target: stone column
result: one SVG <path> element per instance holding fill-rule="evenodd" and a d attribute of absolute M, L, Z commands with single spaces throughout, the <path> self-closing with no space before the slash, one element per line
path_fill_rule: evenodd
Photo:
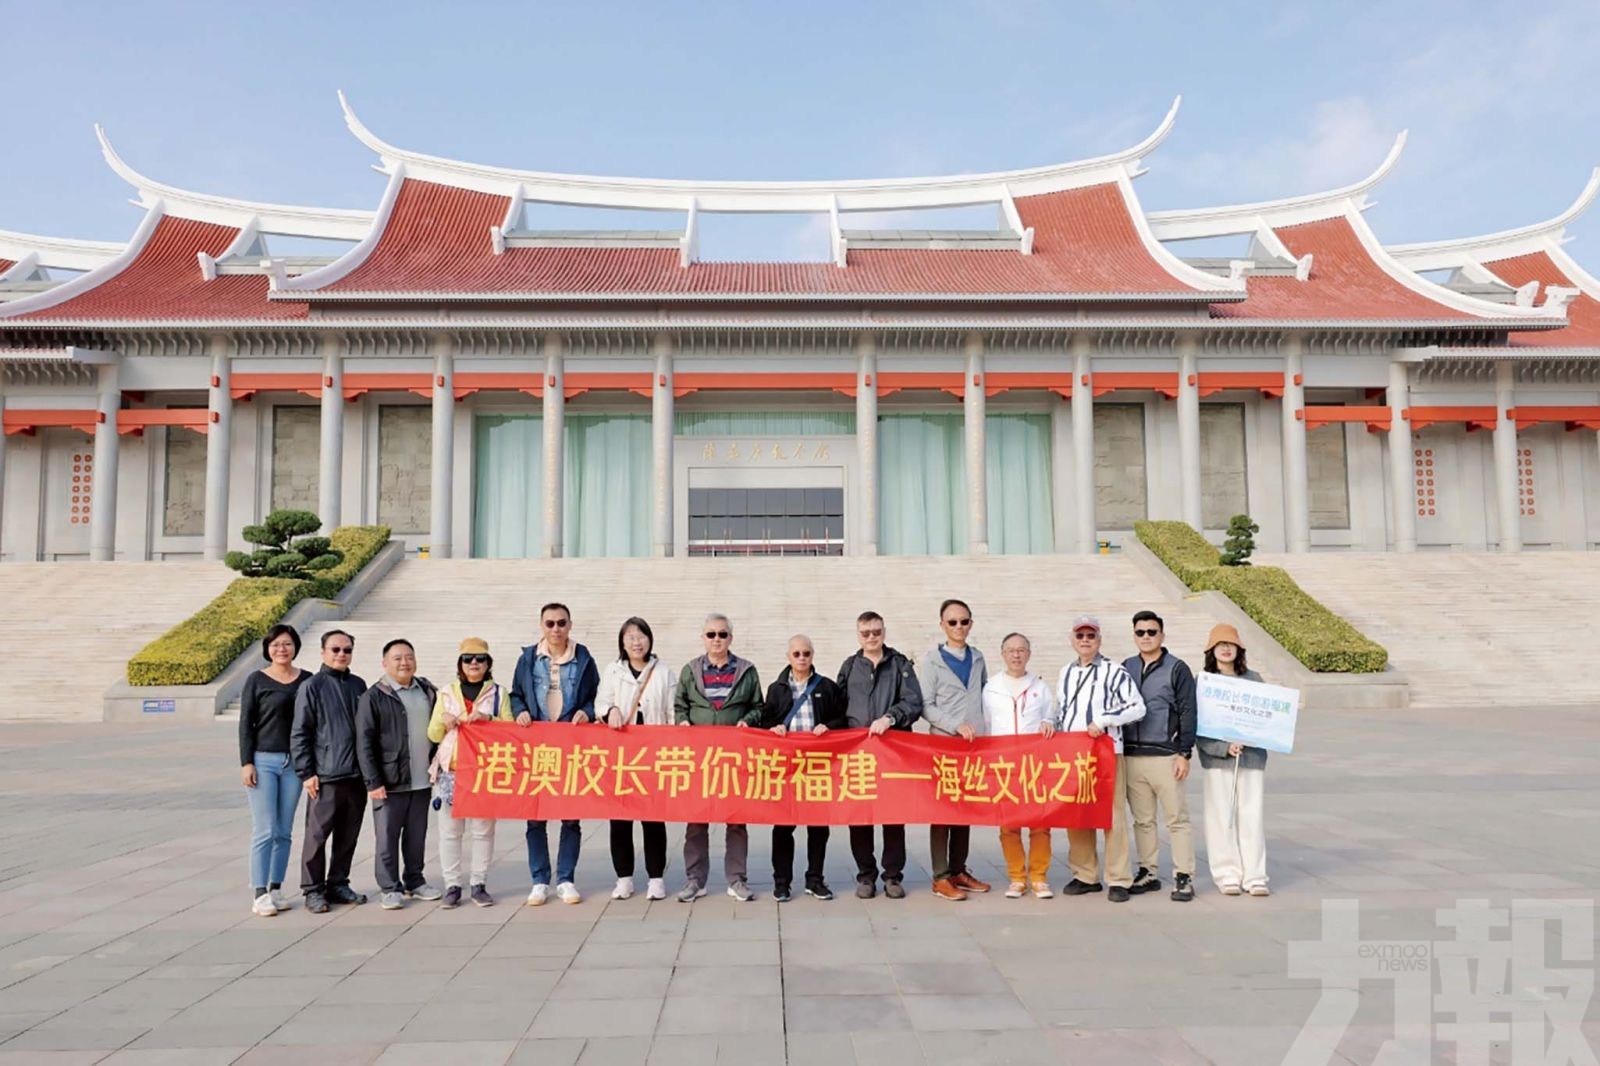
<path fill-rule="evenodd" d="M 552 558 L 562 557 L 564 489 L 564 364 L 562 340 L 559 335 L 549 334 L 544 340 L 545 372 L 543 396 L 544 507 L 544 556 Z"/>
<path fill-rule="evenodd" d="M 115 540 L 120 440 L 117 423 L 121 400 L 119 359 L 97 365 L 97 407 L 99 416 L 94 433 L 93 485 L 90 526 L 90 558 L 94 561 L 112 561 L 115 557 Z"/>
<path fill-rule="evenodd" d="M 4 559 L 4 530 L 7 438 L 3 431 L 3 425 L 0 425 L 0 559 Z M 0 422 L 2 424 L 6 400 L 6 371 L 4 363 L 0 361 Z"/>
<path fill-rule="evenodd" d="M 860 511 L 857 526 L 861 533 L 854 554 L 874 556 L 879 553 L 877 426 L 878 404 L 875 338 L 865 334 L 857 342 L 858 367 L 856 401 L 857 472 L 858 480 L 857 505 Z"/>
<path fill-rule="evenodd" d="M 1072 341 L 1073 369 L 1071 404 L 1074 451 L 1076 504 L 1075 510 L 1077 551 L 1094 555 L 1098 550 L 1096 514 L 1095 455 L 1093 413 L 1092 368 L 1089 337 L 1081 333 Z"/>
<path fill-rule="evenodd" d="M 1283 470 L 1283 490 L 1286 549 L 1292 553 L 1304 553 L 1310 551 L 1310 527 L 1306 429 L 1305 423 L 1298 415 L 1305 405 L 1303 381 L 1303 341 L 1296 335 L 1288 337 L 1285 348 L 1284 385 L 1282 404 Z M 1341 425 L 1335 431 L 1344 432 Z"/>
<path fill-rule="evenodd" d="M 203 552 L 206 561 L 220 561 L 226 553 L 229 537 L 229 494 L 230 490 L 232 418 L 231 378 L 233 338 L 225 334 L 213 334 L 210 339 L 211 368 L 208 397 L 209 422 L 206 434 L 206 472 Z"/>
<path fill-rule="evenodd" d="M 669 557 L 674 554 L 674 359 L 670 337 L 662 335 L 656 338 L 653 347 L 655 362 L 651 391 L 652 403 L 653 484 L 652 529 L 652 556 Z"/>
<path fill-rule="evenodd" d="M 1398 552 L 1414 552 L 1416 548 L 1415 482 L 1411 426 L 1403 414 L 1409 406 L 1408 370 L 1406 364 L 1394 358 L 1390 363 L 1387 402 L 1391 412 L 1391 426 L 1389 434 L 1391 493 L 1391 508 L 1393 512 L 1393 549 Z"/>
<path fill-rule="evenodd" d="M 346 402 L 342 393 L 346 339 L 339 334 L 325 334 L 318 340 L 323 359 L 321 401 L 319 487 L 319 516 L 322 521 L 322 530 L 325 535 L 341 524 L 341 499 L 344 425 L 346 413 Z"/>
<path fill-rule="evenodd" d="M 1203 530 L 1203 516 L 1201 470 L 1197 347 L 1194 338 L 1181 339 L 1178 375 L 1177 415 L 1179 441 L 1182 520 L 1197 530 Z"/>
<path fill-rule="evenodd" d="M 1495 400 L 1497 419 L 1493 435 L 1493 449 L 1500 536 L 1499 547 L 1502 552 L 1519 552 L 1522 548 L 1520 525 L 1520 498 L 1517 427 L 1511 413 L 1515 405 L 1514 389 L 1515 363 L 1503 360 L 1495 364 Z"/>
<path fill-rule="evenodd" d="M 987 515 L 986 456 L 986 400 L 984 347 L 981 335 L 971 334 L 965 342 L 965 371 L 963 397 L 964 433 L 967 491 L 967 550 L 969 554 L 987 554 L 989 550 Z"/>
<path fill-rule="evenodd" d="M 454 371 L 455 337 L 448 333 L 442 333 L 432 338 L 430 346 L 434 357 L 432 402 L 432 415 L 429 558 L 448 559 L 454 554 L 452 541 L 455 422 Z"/>

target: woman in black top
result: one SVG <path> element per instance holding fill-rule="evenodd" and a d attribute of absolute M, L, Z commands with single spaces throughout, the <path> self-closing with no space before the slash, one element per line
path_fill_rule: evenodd
<path fill-rule="evenodd" d="M 253 914 L 268 917 L 288 908 L 280 890 L 289 860 L 292 824 L 302 788 L 290 764 L 289 741 L 297 690 L 310 674 L 293 665 L 301 646 L 301 637 L 291 625 L 273 625 L 262 642 L 263 656 L 270 665 L 248 676 L 242 692 L 239 728 L 241 778 L 249 798 L 253 827 L 250 856 Z"/>

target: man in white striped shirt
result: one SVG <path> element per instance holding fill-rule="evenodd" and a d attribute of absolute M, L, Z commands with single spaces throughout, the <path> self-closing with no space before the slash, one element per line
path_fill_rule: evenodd
<path fill-rule="evenodd" d="M 1071 629 L 1075 659 L 1062 670 L 1058 683 L 1059 730 L 1086 733 L 1093 737 L 1111 734 L 1117 754 L 1111 829 L 1105 835 L 1105 881 L 1109 883 L 1108 899 L 1113 902 L 1127 902 L 1132 878 L 1129 850 L 1128 817 L 1122 727 L 1143 717 L 1146 709 L 1137 685 L 1122 666 L 1101 656 L 1101 626 L 1092 614 L 1075 617 Z M 1068 865 L 1074 877 L 1063 888 L 1064 895 L 1080 895 L 1102 891 L 1095 829 L 1069 829 Z"/>

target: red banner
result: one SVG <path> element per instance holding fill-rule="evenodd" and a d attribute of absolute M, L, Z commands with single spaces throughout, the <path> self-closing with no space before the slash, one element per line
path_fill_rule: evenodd
<path fill-rule="evenodd" d="M 463 725 L 457 758 L 453 813 L 458 817 L 545 819 L 607 818 L 650 821 L 817 825 L 926 824 L 1008 825 L 1037 827 L 1110 828 L 1116 759 L 1112 740 L 1079 733 L 965 740 L 895 731 L 874 738 L 862 729 L 782 736 L 763 730 L 716 727 L 634 726 L 616 731 L 601 725 L 483 723 Z"/>

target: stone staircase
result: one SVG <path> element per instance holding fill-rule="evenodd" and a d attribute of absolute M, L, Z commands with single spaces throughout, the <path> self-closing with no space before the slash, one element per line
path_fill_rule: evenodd
<path fill-rule="evenodd" d="M 1301 555 L 1257 554 L 1256 562 L 1286 568 L 1303 588 L 1389 650 L 1392 663 L 1409 677 L 1414 706 L 1472 706 L 1492 703 L 1531 708 L 1548 703 L 1600 705 L 1600 672 L 1591 665 L 1600 641 L 1600 552 L 1464 553 L 1328 553 Z"/>
<path fill-rule="evenodd" d="M 237 576 L 219 563 L 165 561 L 96 563 L 78 562 L 7 562 L 0 569 L 0 693 L 0 720 L 100 721 L 104 689 L 124 675 L 127 660 L 153 638 L 202 607 Z"/>
<path fill-rule="evenodd" d="M 1164 615 L 1173 646 L 1195 664 L 1212 619 L 1193 606 L 1172 607 L 1130 561 L 1118 556 L 946 557 L 940 558 L 622 559 L 598 560 L 405 560 L 344 623 L 329 623 L 308 634 L 300 662 L 309 669 L 317 666 L 317 639 L 325 628 L 342 628 L 357 638 L 356 671 L 370 682 L 380 671 L 380 648 L 388 639 L 403 636 L 415 643 L 422 672 L 437 682 L 453 678 L 456 647 L 465 635 L 483 636 L 495 654 L 498 674 L 506 681 L 521 646 L 533 641 L 539 607 L 547 601 L 565 602 L 573 612 L 575 634 L 602 663 L 617 655 L 616 633 L 625 617 L 639 614 L 654 628 L 657 652 L 674 671 L 700 650 L 702 618 L 713 609 L 732 617 L 735 651 L 755 661 L 765 682 L 782 669 L 788 636 L 801 631 L 812 637 L 820 667 L 831 675 L 855 648 L 855 617 L 869 607 L 886 616 L 889 644 L 919 658 L 938 640 L 937 607 L 949 595 L 971 603 L 976 621 L 974 640 L 995 672 L 1000 669 L 999 643 L 1011 630 L 1027 633 L 1036 649 L 1031 668 L 1052 681 L 1069 656 L 1066 628 L 1072 616 L 1086 610 L 1099 615 L 1106 630 L 1105 652 L 1118 658 L 1132 654 L 1131 615 L 1147 606 Z"/>

